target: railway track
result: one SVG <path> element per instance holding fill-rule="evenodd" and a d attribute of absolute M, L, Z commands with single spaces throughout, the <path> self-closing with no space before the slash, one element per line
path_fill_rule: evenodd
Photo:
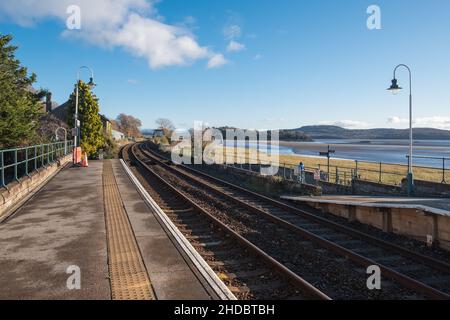
<path fill-rule="evenodd" d="M 315 299 L 328 300 L 329 297 L 262 251 L 228 227 L 207 211 L 197 205 L 181 193 L 153 170 L 152 165 L 142 159 L 146 158 L 138 147 L 134 145 L 123 149 L 121 153 L 124 160 L 130 164 L 135 164 L 139 170 L 141 176 L 145 178 L 143 183 L 147 191 L 205 260 L 238 299 L 244 300 L 257 299 Z"/>
<path fill-rule="evenodd" d="M 173 184 L 181 188 L 185 188 L 181 182 L 176 182 L 176 176 L 180 181 L 185 180 L 211 196 L 210 200 L 215 197 L 221 198 L 222 203 L 226 202 L 252 213 L 258 219 L 264 220 L 280 228 L 279 232 L 290 232 L 303 239 L 301 243 L 311 242 L 315 246 L 336 256 L 335 260 L 343 263 L 350 261 L 353 265 L 349 267 L 355 269 L 354 264 L 364 269 L 372 265 L 376 265 L 380 267 L 384 279 L 390 280 L 383 284 L 389 287 L 377 296 L 366 291 L 355 295 L 350 295 L 350 298 L 400 298 L 401 296 L 393 294 L 396 290 L 405 298 L 449 299 L 450 277 L 450 268 L 448 264 L 433 258 L 384 241 L 359 231 L 315 215 L 270 198 L 255 193 L 211 176 L 186 166 L 171 166 L 158 154 L 153 152 L 147 145 L 141 153 Z M 326 293 L 328 284 L 312 279 L 311 283 L 316 283 Z M 335 290 L 330 290 L 331 297 L 347 298 Z M 356 269 L 361 279 L 367 277 L 362 271 Z M 235 222 L 239 220 L 244 221 L 246 217 L 236 217 Z M 296 262 L 286 264 L 293 265 L 292 269 L 295 269 Z"/>

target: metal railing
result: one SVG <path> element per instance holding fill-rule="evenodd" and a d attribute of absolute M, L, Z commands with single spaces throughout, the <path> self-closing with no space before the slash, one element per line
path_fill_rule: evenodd
<path fill-rule="evenodd" d="M 248 157 L 243 157 L 235 156 L 234 159 L 236 160 L 235 163 L 223 164 L 226 166 L 232 167 L 236 169 L 256 173 L 261 173 L 261 166 L 270 166 L 271 164 L 267 161 L 262 161 L 259 159 Z M 279 177 L 285 180 L 292 181 L 299 181 L 300 179 L 301 172 L 299 172 L 298 164 L 291 164 L 284 162 L 280 162 L 276 164 L 279 168 L 278 172 L 275 176 Z M 305 173 L 313 173 L 317 168 L 305 166 Z M 308 177 L 302 177 L 302 181 L 303 180 Z M 311 180 L 310 178 L 305 180 Z M 323 172 L 322 175 L 323 178 Z"/>
<path fill-rule="evenodd" d="M 423 159 L 434 160 L 437 162 L 441 162 L 442 165 L 440 169 L 442 173 L 442 178 L 441 183 L 442 183 L 446 184 L 448 180 L 450 183 L 450 180 L 446 177 L 448 171 L 450 174 L 450 168 L 447 168 L 446 164 L 448 160 L 450 163 L 450 158 L 445 157 L 441 157 L 421 156 L 413 156 L 413 159 Z M 414 168 L 420 168 L 423 170 L 428 170 L 433 167 L 419 166 L 414 166 Z M 408 154 L 407 159 L 409 159 L 409 155 Z"/>
<path fill-rule="evenodd" d="M 313 161 L 317 161 L 317 158 L 308 158 L 305 164 L 306 183 L 315 184 L 317 180 L 324 181 L 336 184 L 350 186 L 354 180 L 359 180 L 396 186 L 401 185 L 408 172 L 408 161 L 402 164 L 356 160 L 350 160 L 332 159 L 328 168 L 327 158 L 320 158 L 324 161 L 315 165 Z M 450 158 L 446 157 L 437 157 L 418 155 L 413 159 L 429 159 L 430 166 L 418 165 L 414 165 L 413 169 L 414 173 L 415 179 L 445 184 L 450 183 Z M 258 157 L 254 158 L 249 154 L 245 156 L 237 154 L 231 154 L 232 162 L 223 165 L 246 171 L 256 173 L 260 172 L 261 166 L 271 165 L 267 162 Z M 300 154 L 297 163 L 284 161 L 282 156 L 277 164 L 279 168 L 277 176 L 284 180 L 295 181 L 305 180 L 300 175 L 298 168 L 298 163 L 303 160 Z M 160 150 L 166 152 L 170 152 L 171 148 L 168 146 Z"/>
<path fill-rule="evenodd" d="M 318 171 L 320 176 L 320 180 L 342 185 L 351 185 L 353 180 L 361 180 L 392 185 L 400 185 L 407 174 L 408 170 L 408 165 L 379 162 L 363 161 L 360 160 L 350 161 L 341 160 L 346 164 L 331 164 L 328 169 L 328 164 L 318 164 L 317 167 L 306 166 L 307 179 L 310 183 L 314 183 L 313 173 Z M 450 158 L 442 157 L 418 156 L 414 156 L 415 159 L 428 159 L 441 163 L 441 167 L 435 166 L 428 166 L 418 165 L 413 167 L 416 179 L 424 180 L 439 183 L 450 183 L 450 167 L 447 162 L 450 162 Z M 260 171 L 261 165 L 267 165 L 267 163 L 262 162 L 258 159 L 254 159 L 247 157 L 241 157 L 235 156 L 237 162 L 225 165 L 242 170 L 257 173 Z M 279 169 L 278 176 L 286 180 L 295 181 L 299 180 L 298 164 L 292 164 L 279 162 Z M 339 159 L 334 160 L 341 161 Z"/>
<path fill-rule="evenodd" d="M 20 178 L 27 176 L 29 177 L 31 173 L 56 161 L 72 152 L 73 142 L 71 141 L 64 141 L 49 144 L 45 144 L 5 150 L 0 150 L 0 187 L 7 188 L 8 184 L 14 181 L 19 181 Z"/>
<path fill-rule="evenodd" d="M 351 181 L 355 179 L 392 185 L 400 185 L 408 172 L 409 166 L 406 164 L 397 164 L 381 162 L 376 162 L 355 160 L 353 167 L 351 162 L 347 165 L 334 164 L 329 167 L 323 164 L 318 166 L 322 171 L 329 172 L 328 181 L 340 184 L 351 184 Z M 423 165 L 414 165 L 413 170 L 416 179 L 440 183 L 446 183 L 450 182 L 450 167 L 447 166 L 447 161 L 450 161 L 450 158 L 442 157 L 420 156 L 414 156 L 413 159 L 427 159 L 436 164 L 427 166 Z"/>

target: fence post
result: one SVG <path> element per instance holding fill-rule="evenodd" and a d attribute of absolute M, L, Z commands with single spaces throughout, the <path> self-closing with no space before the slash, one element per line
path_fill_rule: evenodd
<path fill-rule="evenodd" d="M 382 183 L 382 162 L 380 162 L 379 169 L 379 182 Z"/>
<path fill-rule="evenodd" d="M 1 173 L 0 177 L 1 181 L 0 179 L 1 184 L 0 186 L 5 187 L 6 187 L 4 177 L 4 155 L 3 151 L 0 151 L 0 161 Z"/>
<path fill-rule="evenodd" d="M 339 184 L 339 175 L 338 166 L 336 166 L 336 184 Z"/>
<path fill-rule="evenodd" d="M 355 170 L 355 179 L 358 180 L 358 160 L 355 160 L 356 165 Z"/>
<path fill-rule="evenodd" d="M 44 145 L 41 145 L 41 166 L 45 166 L 44 153 Z"/>
<path fill-rule="evenodd" d="M 35 146 L 34 149 L 34 170 L 37 170 L 38 169 L 37 164 L 37 160 L 38 156 L 37 151 L 37 146 Z"/>
<path fill-rule="evenodd" d="M 29 177 L 28 162 L 28 148 L 24 149 L 26 150 L 25 153 L 25 171 L 27 176 Z"/>
<path fill-rule="evenodd" d="M 18 180 L 18 172 L 17 157 L 18 157 L 17 153 L 17 149 L 15 149 L 14 152 L 14 178 L 17 182 Z"/>
<path fill-rule="evenodd" d="M 405 156 L 407 157 L 408 165 L 407 164 L 408 170 L 408 172 L 410 172 L 410 168 L 411 170 L 410 165 L 411 161 L 409 161 L 409 155 Z"/>
<path fill-rule="evenodd" d="M 445 158 L 443 158 L 443 176 L 442 183 L 446 183 L 445 176 Z"/>

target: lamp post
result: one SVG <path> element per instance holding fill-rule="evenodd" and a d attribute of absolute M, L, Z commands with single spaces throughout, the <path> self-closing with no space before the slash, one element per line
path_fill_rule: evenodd
<path fill-rule="evenodd" d="M 85 66 L 83 66 L 78 69 L 77 75 L 76 92 L 75 114 L 74 119 L 74 124 L 76 131 L 76 133 L 74 139 L 74 154 L 75 156 L 76 149 L 79 147 L 81 138 L 80 131 L 80 127 L 81 123 L 78 119 L 79 103 L 79 91 L 80 73 L 82 69 L 87 69 L 90 73 L 90 80 L 88 84 L 88 85 L 92 90 L 96 85 L 94 82 L 94 74 L 93 70 L 89 67 Z"/>
<path fill-rule="evenodd" d="M 387 89 L 394 94 L 398 93 L 403 89 L 399 85 L 396 77 L 396 73 L 399 68 L 402 67 L 407 69 L 409 73 L 409 85 L 410 89 L 409 102 L 409 118 L 410 140 L 409 146 L 408 167 L 408 173 L 407 177 L 408 189 L 408 196 L 412 195 L 414 191 L 414 187 L 413 164 L 413 124 L 412 93 L 412 75 L 411 70 L 408 66 L 404 64 L 399 64 L 401 65 L 396 66 L 394 70 L 394 77 L 391 86 Z"/>

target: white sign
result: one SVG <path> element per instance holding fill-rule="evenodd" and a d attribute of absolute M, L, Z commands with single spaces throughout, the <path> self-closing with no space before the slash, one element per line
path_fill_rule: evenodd
<path fill-rule="evenodd" d="M 320 180 L 321 178 L 320 171 L 319 169 L 315 169 L 314 172 L 314 179 L 316 180 Z"/>

